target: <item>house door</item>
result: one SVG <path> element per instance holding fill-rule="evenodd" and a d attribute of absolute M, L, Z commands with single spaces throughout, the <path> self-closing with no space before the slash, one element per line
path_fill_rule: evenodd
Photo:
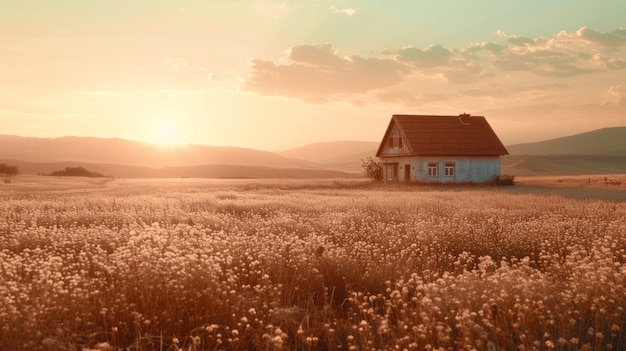
<path fill-rule="evenodd" d="M 391 163 L 389 164 L 385 164 L 385 181 L 397 181 L 398 179 L 398 163 Z"/>
<path fill-rule="evenodd" d="M 404 168 L 404 181 L 406 182 L 410 182 L 411 180 L 411 166 L 409 165 L 405 165 Z"/>

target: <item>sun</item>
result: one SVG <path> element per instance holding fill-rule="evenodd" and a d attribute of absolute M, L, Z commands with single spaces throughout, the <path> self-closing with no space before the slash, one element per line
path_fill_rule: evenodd
<path fill-rule="evenodd" d="M 162 108 L 157 111 L 146 111 L 146 116 L 152 116 L 146 118 L 141 122 L 146 127 L 142 129 L 144 133 L 143 139 L 148 142 L 157 145 L 168 147 L 186 145 L 189 141 L 189 126 L 188 119 L 178 111 Z"/>
<path fill-rule="evenodd" d="M 161 125 L 158 132 L 158 136 L 161 143 L 163 143 L 167 144 L 172 143 L 174 136 L 174 129 L 171 125 L 166 124 L 162 125 Z"/>
<path fill-rule="evenodd" d="M 163 145 L 173 145 L 178 143 L 176 130 L 175 126 L 169 123 L 163 123 L 158 126 L 157 132 L 155 138 L 156 143 Z"/>

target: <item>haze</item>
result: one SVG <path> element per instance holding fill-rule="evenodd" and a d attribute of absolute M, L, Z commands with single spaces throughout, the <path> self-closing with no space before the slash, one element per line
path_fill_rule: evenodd
<path fill-rule="evenodd" d="M 522 1 L 517 2 L 467 1 L 428 2 L 422 1 L 207 1 L 203 0 L 143 1 L 24 0 L 0 2 L 0 120 L 3 134 L 40 137 L 78 136 L 113 137 L 164 144 L 191 143 L 219 146 L 236 146 L 267 150 L 282 150 L 310 143 L 339 140 L 379 141 L 392 114 L 457 114 L 465 112 L 485 116 L 504 144 L 538 141 L 606 127 L 623 126 L 626 116 L 626 4 L 623 0 L 593 1 Z"/>

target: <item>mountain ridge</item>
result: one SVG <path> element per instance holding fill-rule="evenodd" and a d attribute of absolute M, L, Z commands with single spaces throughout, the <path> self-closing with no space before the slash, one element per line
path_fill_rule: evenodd
<path fill-rule="evenodd" d="M 247 148 L 212 146 L 193 144 L 173 146 L 164 146 L 117 138 L 103 138 L 70 136 L 53 138 L 41 138 L 6 135 L 0 135 L 0 159 L 18 161 L 23 165 L 22 172 L 30 170 L 40 173 L 51 173 L 50 165 L 61 168 L 80 165 L 100 173 L 121 177 L 142 174 L 149 176 L 167 175 L 176 176 L 255 177 L 261 174 L 283 177 L 300 174 L 335 176 L 353 176 L 359 173 L 363 159 L 375 155 L 380 142 L 368 141 L 342 141 L 313 143 L 286 150 L 272 152 Z M 514 144 L 506 146 L 511 155 L 502 157 L 502 172 L 525 174 L 553 172 L 582 172 L 623 171 L 622 163 L 626 154 L 626 127 L 612 127 L 531 143 Z"/>
<path fill-rule="evenodd" d="M 156 168 L 193 165 L 200 164 L 225 164 L 296 168 L 324 169 L 322 165 L 304 160 L 292 159 L 267 151 L 246 148 L 211 146 L 196 144 L 191 144 L 171 146 L 163 146 L 116 138 L 107 139 L 90 137 L 78 137 L 70 136 L 54 138 L 41 138 L 0 135 L 0 158 L 43 163 L 52 162 L 76 162 L 99 163 L 142 166 Z"/>
<path fill-rule="evenodd" d="M 626 155 L 626 127 L 608 127 L 577 134 L 555 138 L 537 142 L 508 145 L 506 147 L 511 155 L 596 155 L 600 154 L 605 155 Z"/>

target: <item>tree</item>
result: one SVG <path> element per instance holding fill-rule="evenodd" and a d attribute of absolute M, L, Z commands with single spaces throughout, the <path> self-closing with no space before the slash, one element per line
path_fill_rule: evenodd
<path fill-rule="evenodd" d="M 4 164 L 0 164 L 0 174 L 2 174 L 6 175 L 5 182 L 5 183 L 9 183 L 11 181 L 11 177 L 17 175 L 19 172 L 19 167 L 15 165 L 9 165 L 2 163 Z"/>
<path fill-rule="evenodd" d="M 383 166 L 381 162 L 373 159 L 371 156 L 362 160 L 362 174 L 373 181 L 383 181 Z"/>

